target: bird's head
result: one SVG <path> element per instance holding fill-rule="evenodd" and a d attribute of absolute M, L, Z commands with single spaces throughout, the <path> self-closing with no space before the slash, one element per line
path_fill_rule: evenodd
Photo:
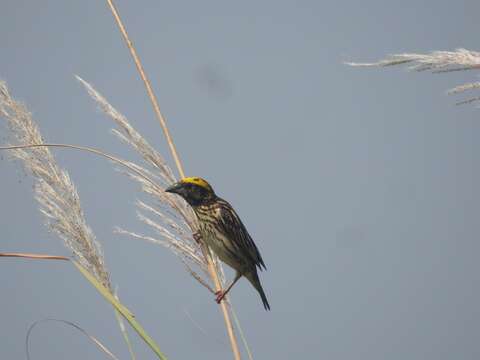
<path fill-rule="evenodd" d="M 166 192 L 173 193 L 177 194 L 184 198 L 191 206 L 199 206 L 213 200 L 216 196 L 212 188 L 209 183 L 205 180 L 201 178 L 197 177 L 186 177 L 177 182 L 165 189 Z"/>

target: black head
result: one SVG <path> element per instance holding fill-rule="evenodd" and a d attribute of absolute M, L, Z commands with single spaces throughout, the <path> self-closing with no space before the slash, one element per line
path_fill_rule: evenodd
<path fill-rule="evenodd" d="M 193 207 L 202 205 L 207 203 L 213 200 L 216 196 L 211 186 L 203 179 L 196 177 L 189 177 L 183 179 L 167 188 L 165 191 L 168 192 L 177 194 L 181 196 Z"/>

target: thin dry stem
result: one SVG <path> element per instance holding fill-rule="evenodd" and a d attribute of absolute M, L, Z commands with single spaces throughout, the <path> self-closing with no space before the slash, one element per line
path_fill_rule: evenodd
<path fill-rule="evenodd" d="M 0 252 L 0 257 L 5 257 L 24 258 L 29 259 L 50 260 L 62 260 L 67 261 L 71 260 L 68 257 L 53 255 L 33 254 L 31 253 L 18 253 L 2 252 L 1 254 Z"/>
<path fill-rule="evenodd" d="M 253 360 L 253 355 L 251 351 L 250 347 L 246 339 L 246 337 L 241 326 L 240 321 L 232 304 L 230 300 L 231 299 L 226 300 L 228 301 L 234 321 L 238 329 L 240 337 L 247 353 L 249 360 Z"/>
<path fill-rule="evenodd" d="M 154 186 L 157 186 L 157 184 L 147 176 L 135 167 L 130 163 L 126 161 L 108 154 L 99 150 L 92 148 L 83 146 L 67 144 L 51 143 L 44 143 L 42 144 L 32 144 L 20 145 L 4 146 L 0 146 L 0 150 L 16 150 L 33 148 L 52 147 L 56 147 L 74 149 L 93 153 L 106 158 L 129 169 L 130 170 L 135 173 L 145 181 L 149 183 Z"/>
<path fill-rule="evenodd" d="M 185 177 L 182 165 L 171 136 L 165 120 L 161 112 L 155 95 L 145 72 L 131 40 L 130 39 L 117 10 L 112 0 L 107 0 L 108 4 L 123 37 L 129 49 L 142 80 L 143 81 L 155 112 L 155 114 L 163 130 L 181 178 Z"/>
<path fill-rule="evenodd" d="M 30 355 L 29 344 L 30 337 L 33 330 L 36 326 L 44 322 L 52 321 L 53 322 L 63 323 L 76 329 L 89 339 L 91 342 L 110 358 L 114 360 L 119 360 L 102 342 L 100 342 L 97 338 L 90 334 L 85 330 L 81 327 L 73 322 L 60 319 L 47 318 L 42 320 L 35 321 L 29 328 L 26 335 L 25 342 L 27 360 L 31 359 Z"/>
<path fill-rule="evenodd" d="M 172 155 L 174 159 L 181 178 L 185 177 L 184 170 L 174 144 L 165 120 L 161 112 L 155 95 L 138 56 L 125 28 L 118 12 L 112 0 L 107 0 L 108 4 L 117 24 L 133 58 L 141 78 L 145 85 L 149 97 L 152 103 L 153 108 L 163 130 Z M 227 306 L 225 302 L 220 303 L 233 353 L 235 359 L 240 359 L 240 354 L 236 337 L 233 330 L 233 326 Z M 209 255 L 206 258 L 209 272 L 217 291 L 222 289 L 218 274 Z M 204 254 L 208 251 L 207 250 L 204 244 L 202 247 Z M 192 231 L 195 231 L 198 227 L 195 225 Z"/>
<path fill-rule="evenodd" d="M 216 290 L 220 290 L 224 281 L 223 270 L 215 255 L 210 253 L 206 247 L 200 247 L 193 239 L 192 234 L 197 227 L 196 218 L 190 207 L 179 197 L 164 192 L 165 178 L 172 173 L 168 166 L 160 155 L 156 156 L 149 155 L 153 150 L 148 143 L 129 123 L 125 116 L 120 113 L 91 85 L 84 80 L 77 77 L 86 88 L 91 97 L 95 100 L 101 110 L 119 125 L 121 131 L 114 130 L 113 133 L 132 146 L 155 171 L 154 173 L 133 163 L 129 163 L 129 169 L 134 168 L 136 172 L 128 172 L 129 176 L 140 183 L 143 191 L 157 199 L 160 209 L 146 204 L 140 201 L 136 204 L 142 210 L 152 212 L 158 219 L 157 222 L 139 212 L 139 219 L 164 238 L 164 240 L 160 240 L 147 236 L 117 228 L 117 232 L 165 246 L 174 252 L 187 265 L 187 269 L 192 276 L 204 286 L 210 288 L 209 284 L 188 264 L 192 263 L 208 274 Z M 149 180 L 155 178 L 161 181 L 154 185 Z M 154 156 L 157 160 L 153 165 L 151 160 Z M 217 274 L 218 283 L 212 273 L 212 272 Z M 226 305 L 221 308 L 226 310 L 229 315 Z M 176 211 L 172 213 L 169 208 Z M 231 329 L 233 335 L 233 325 Z M 217 272 L 216 268 L 221 270 Z"/>

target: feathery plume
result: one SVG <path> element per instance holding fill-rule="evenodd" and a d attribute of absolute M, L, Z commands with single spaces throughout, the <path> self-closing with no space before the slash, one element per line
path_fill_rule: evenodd
<path fill-rule="evenodd" d="M 148 204 L 142 201 L 137 201 L 136 205 L 138 209 L 137 214 L 139 219 L 157 234 L 159 238 L 136 233 L 117 227 L 115 231 L 120 234 L 128 235 L 134 238 L 143 240 L 164 246 L 178 256 L 191 275 L 204 286 L 213 291 L 209 281 L 206 256 L 199 245 L 192 236 L 196 228 L 196 220 L 194 212 L 183 199 L 165 192 L 165 188 L 176 181 L 175 176 L 163 157 L 131 126 L 126 117 L 118 111 L 90 84 L 76 75 L 77 80 L 85 87 L 88 93 L 98 106 L 100 110 L 113 120 L 119 128 L 111 130 L 119 139 L 133 148 L 143 159 L 148 169 L 133 163 L 128 163 L 130 167 L 135 168 L 138 173 L 127 171 L 127 175 L 141 185 L 142 191 L 151 197 L 155 204 Z M 153 179 L 157 182 L 157 187 L 145 179 Z M 200 269 L 204 276 L 200 275 L 194 268 Z M 138 172 L 146 175 L 139 177 Z"/>
<path fill-rule="evenodd" d="M 473 51 L 461 48 L 454 51 L 434 51 L 428 54 L 408 53 L 397 54 L 391 55 L 384 59 L 373 63 L 366 63 L 346 62 L 345 64 L 356 67 L 385 67 L 397 65 L 408 64 L 407 69 L 415 71 L 430 71 L 433 73 L 442 73 L 480 69 L 480 52 Z M 448 90 L 447 94 L 457 94 L 470 90 L 480 88 L 480 82 L 473 82 L 460 85 Z M 474 102 L 480 100 L 480 97 L 475 97 L 459 102 L 456 105 Z"/>
<path fill-rule="evenodd" d="M 35 148 L 11 150 L 11 154 L 16 158 L 22 161 L 25 167 L 35 178 L 35 196 L 40 205 L 40 210 L 45 217 L 46 223 L 50 230 L 62 238 L 66 247 L 71 250 L 74 256 L 82 266 L 86 268 L 100 282 L 107 288 L 111 289 L 110 277 L 106 268 L 100 244 L 96 240 L 94 234 L 87 224 L 85 218 L 77 191 L 66 170 L 59 167 L 50 151 L 47 147 L 39 147 Z M 40 132 L 31 115 L 25 106 L 11 97 L 7 85 L 4 81 L 0 81 L 0 115 L 6 119 L 13 138 L 18 144 L 43 144 L 43 139 Z"/>

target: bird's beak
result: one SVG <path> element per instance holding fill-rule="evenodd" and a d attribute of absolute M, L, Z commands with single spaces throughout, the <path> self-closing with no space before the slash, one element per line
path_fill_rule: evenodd
<path fill-rule="evenodd" d="M 180 182 L 179 182 L 172 184 L 172 185 L 165 189 L 165 192 L 180 194 L 181 194 L 181 190 L 183 189 L 183 184 Z"/>

